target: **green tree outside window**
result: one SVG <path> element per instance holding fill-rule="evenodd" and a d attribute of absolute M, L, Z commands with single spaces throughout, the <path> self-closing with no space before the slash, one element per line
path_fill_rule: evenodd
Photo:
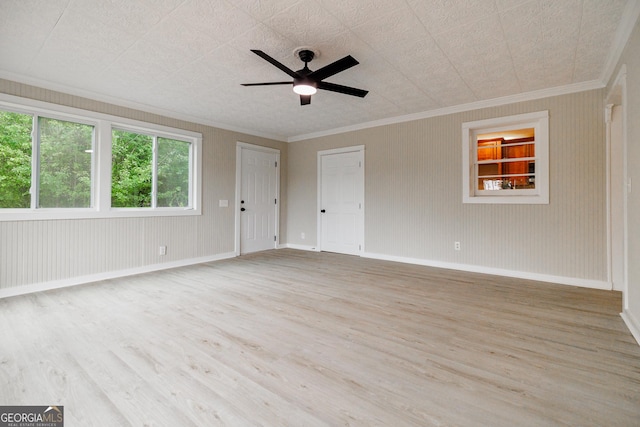
<path fill-rule="evenodd" d="M 32 115 L 0 111 L 0 208 L 29 208 L 31 201 L 30 191 L 31 185 L 32 142 L 31 137 L 33 119 Z"/>

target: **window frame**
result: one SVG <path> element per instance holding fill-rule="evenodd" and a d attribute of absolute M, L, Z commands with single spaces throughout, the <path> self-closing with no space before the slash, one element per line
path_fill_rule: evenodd
<path fill-rule="evenodd" d="M 99 218 L 176 216 L 202 215 L 202 134 L 186 130 L 100 113 L 0 93 L 0 109 L 17 113 L 85 124 L 94 126 L 94 146 L 92 156 L 92 206 L 88 208 L 37 208 L 33 203 L 35 187 L 33 180 L 31 185 L 32 199 L 31 208 L 20 208 L 0 209 L 0 221 Z M 191 204 L 187 207 L 179 207 L 111 208 L 111 135 L 114 128 L 160 137 L 183 141 L 190 143 L 189 198 Z M 35 138 L 39 138 L 37 131 L 37 122 L 32 127 L 32 144 L 36 145 L 32 151 L 32 174 L 39 160 L 35 151 L 38 147 Z"/>
<path fill-rule="evenodd" d="M 190 141 L 181 135 L 137 127 L 116 123 L 112 123 L 111 128 L 111 136 L 114 130 L 123 131 L 148 136 L 152 138 L 152 185 L 151 194 L 152 198 L 150 207 L 111 207 L 112 210 L 117 211 L 144 210 L 172 211 L 190 209 L 190 207 L 158 207 L 158 177 L 159 139 L 167 139 L 190 143 L 189 152 L 189 175 L 191 178 L 194 167 L 194 146 Z M 188 199 L 193 201 L 194 186 L 191 179 L 189 180 Z M 112 154 L 110 150 L 111 159 Z"/>
<path fill-rule="evenodd" d="M 33 117 L 32 132 L 32 169 L 31 173 L 32 179 L 30 192 L 31 194 L 31 208 L 21 210 L 38 211 L 55 211 L 60 209 L 84 211 L 92 211 L 95 204 L 95 189 L 93 184 L 95 181 L 95 155 L 97 143 L 96 131 L 98 122 L 97 121 L 78 116 L 62 115 L 52 112 L 51 114 L 34 111 L 27 113 Z M 39 207 L 41 194 L 40 193 L 42 155 L 41 142 L 41 128 L 39 118 L 52 119 L 52 120 L 76 123 L 93 127 L 91 162 L 91 179 L 92 183 L 91 187 L 90 206 L 81 208 L 43 208 Z"/>
<path fill-rule="evenodd" d="M 478 204 L 549 204 L 549 117 L 548 110 L 462 123 L 462 169 L 463 203 Z M 533 156 L 535 163 L 535 189 L 518 189 L 499 191 L 477 190 L 477 183 L 479 178 L 477 174 L 477 135 L 513 130 L 523 129 L 526 128 L 534 128 L 535 138 L 534 144 L 535 156 Z"/>

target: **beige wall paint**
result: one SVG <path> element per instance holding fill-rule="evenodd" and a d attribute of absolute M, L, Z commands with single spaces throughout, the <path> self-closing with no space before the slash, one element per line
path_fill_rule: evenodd
<path fill-rule="evenodd" d="M 199 132 L 203 133 L 203 215 L 198 217 L 97 219 L 93 220 L 0 222 L 0 288 L 44 282 L 233 252 L 234 212 L 217 206 L 218 199 L 228 199 L 234 206 L 235 176 L 235 143 L 241 141 L 281 149 L 281 243 L 309 246 L 316 245 L 317 151 L 354 145 L 365 145 L 366 182 L 365 249 L 368 253 L 599 281 L 606 281 L 605 176 L 604 152 L 603 89 L 367 129 L 289 144 L 174 119 L 7 81 L 0 79 L 0 92 Z M 461 201 L 461 124 L 464 122 L 540 110 L 550 111 L 551 201 L 550 205 L 464 205 Z M 169 250 L 166 257 L 157 256 L 158 244 L 168 244 Z M 462 242 L 462 251 L 453 251 L 453 241 Z"/>
<path fill-rule="evenodd" d="M 275 148 L 281 150 L 281 193 L 280 240 L 286 242 L 287 202 L 287 143 L 179 120 L 0 79 L 0 93 L 22 97 L 203 133 L 203 207 L 201 216 L 173 217 L 0 222 L 0 289 L 100 274 L 152 265 L 230 253 L 234 251 L 235 161 L 237 141 Z M 157 247 L 162 244 L 168 246 L 167 256 L 159 256 Z M 229 208 L 218 208 L 219 199 L 229 199 Z"/>
<path fill-rule="evenodd" d="M 618 63 L 618 69 L 613 75 L 610 86 L 617 77 L 621 66 L 626 64 L 627 128 L 627 155 L 628 175 L 632 183 L 632 192 L 627 194 L 628 250 L 628 288 L 627 299 L 628 303 L 627 322 L 631 321 L 636 337 L 640 341 L 640 262 L 637 262 L 640 258 L 640 170 L 638 166 L 640 162 L 640 20 L 636 24 L 621 58 Z"/>
<path fill-rule="evenodd" d="M 603 103 L 604 89 L 578 93 L 384 126 L 292 143 L 289 149 L 289 180 L 288 243 L 295 245 L 316 246 L 317 188 L 317 151 L 353 145 L 365 145 L 365 253 L 571 278 L 604 283 L 607 279 L 606 250 L 605 157 Z M 464 122 L 549 109 L 550 121 L 550 205 L 471 205 L 462 203 L 461 126 Z M 461 241 L 462 251 L 454 251 L 454 241 Z M 300 236 L 302 231 L 308 236 L 304 241 Z"/>

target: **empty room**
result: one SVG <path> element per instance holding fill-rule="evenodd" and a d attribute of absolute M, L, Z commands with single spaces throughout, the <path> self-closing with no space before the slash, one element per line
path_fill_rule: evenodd
<path fill-rule="evenodd" d="M 0 426 L 640 426 L 640 230 L 640 0 L 160 0 L 4 0 L 0 2 Z"/>

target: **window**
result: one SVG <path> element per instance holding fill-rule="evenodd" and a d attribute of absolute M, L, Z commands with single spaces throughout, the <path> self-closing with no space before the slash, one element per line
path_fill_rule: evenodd
<path fill-rule="evenodd" d="M 184 207 L 188 205 L 189 197 L 189 183 L 188 179 L 190 167 L 190 145 L 188 142 L 164 138 L 158 138 L 157 185 L 157 207 Z"/>
<path fill-rule="evenodd" d="M 42 117 L 38 117 L 38 170 L 32 180 L 37 183 L 37 201 L 36 206 L 40 208 L 89 208 L 92 204 L 92 164 L 94 133 L 94 126 Z"/>
<path fill-rule="evenodd" d="M 545 204 L 549 202 L 548 189 L 548 111 L 463 123 L 463 203 L 502 203 Z"/>
<path fill-rule="evenodd" d="M 0 110 L 0 179 L 0 208 L 90 208 L 92 201 L 92 159 L 94 135 L 94 127 L 91 125 L 39 116 Z"/>
<path fill-rule="evenodd" d="M 33 123 L 33 116 L 31 115 L 0 110 L 0 209 L 17 208 L 29 208 L 31 204 L 30 190 L 31 186 L 32 145 L 31 138 Z"/>
<path fill-rule="evenodd" d="M 0 220 L 54 219 L 135 216 L 200 215 L 201 134 L 146 123 L 0 94 Z"/>
<path fill-rule="evenodd" d="M 119 208 L 167 208 L 178 207 L 183 208 L 189 206 L 189 177 L 191 153 L 191 142 L 143 134 L 125 130 L 113 129 L 112 134 L 112 167 L 111 206 Z"/>
<path fill-rule="evenodd" d="M 153 138 L 150 136 L 114 129 L 112 133 L 112 162 L 111 207 L 151 207 L 152 189 Z"/>

